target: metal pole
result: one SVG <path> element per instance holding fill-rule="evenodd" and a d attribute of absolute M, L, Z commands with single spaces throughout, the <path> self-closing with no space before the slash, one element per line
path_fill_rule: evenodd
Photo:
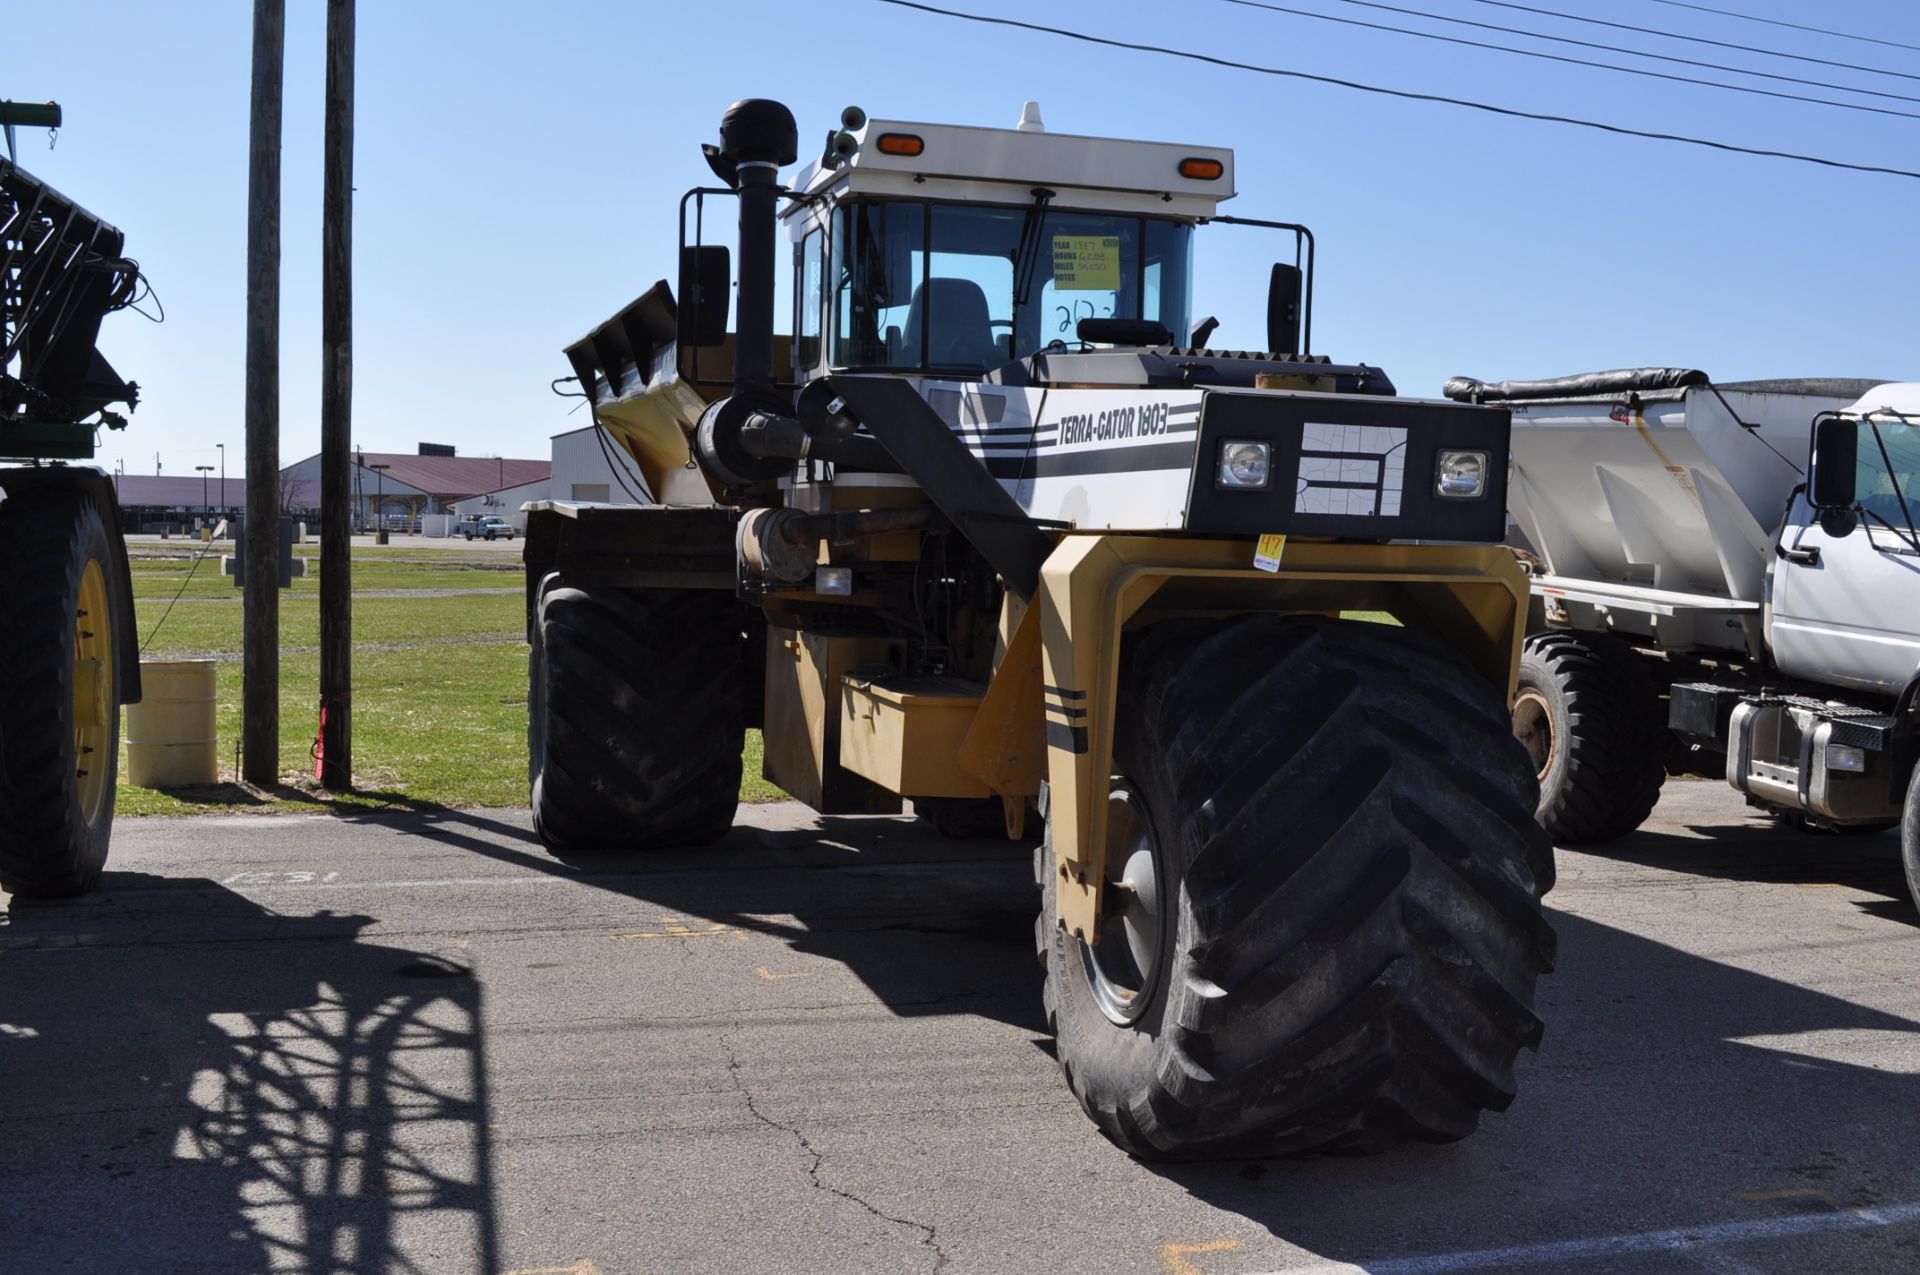
<path fill-rule="evenodd" d="M 377 463 L 369 467 L 376 472 L 377 487 L 374 518 L 376 544 L 388 544 L 388 534 L 385 521 L 384 504 L 384 472 L 391 466 Z"/>
<path fill-rule="evenodd" d="M 222 486 L 222 496 L 223 514 L 226 510 L 228 505 L 226 484 L 224 442 L 217 445 L 220 456 L 220 479 Z"/>
<path fill-rule="evenodd" d="M 320 472 L 321 536 L 320 620 L 321 785 L 335 792 L 352 788 L 351 731 L 351 564 L 350 461 L 352 362 L 352 197 L 355 25 L 355 0 L 329 0 L 327 14 L 327 57 L 324 146 L 321 437 Z"/>
<path fill-rule="evenodd" d="M 279 780 L 279 603 L 277 554 L 280 514 L 278 494 L 278 370 L 282 94 L 285 0 L 255 0 L 253 28 L 247 270 L 245 406 L 247 510 L 244 551 L 249 586 L 244 591 L 243 666 L 243 777 L 253 785 L 270 788 Z"/>

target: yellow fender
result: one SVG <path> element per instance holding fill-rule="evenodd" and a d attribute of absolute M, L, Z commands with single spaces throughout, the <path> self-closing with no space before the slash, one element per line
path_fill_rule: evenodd
<path fill-rule="evenodd" d="M 1098 936 L 1105 868 L 1107 797 L 1110 789 L 1122 638 L 1126 629 L 1177 616 L 1261 613 L 1334 614 L 1351 611 L 1381 611 L 1452 646 L 1512 700 L 1527 612 L 1528 587 L 1520 565 L 1503 546 L 1385 545 L 1286 542 L 1276 571 L 1254 567 L 1254 541 L 1094 534 L 1064 536 L 1042 568 L 1040 588 L 1020 627 L 1023 632 L 1037 610 L 1051 824 L 1062 926 L 1090 944 Z M 975 730 L 991 728 L 983 711 Z"/>

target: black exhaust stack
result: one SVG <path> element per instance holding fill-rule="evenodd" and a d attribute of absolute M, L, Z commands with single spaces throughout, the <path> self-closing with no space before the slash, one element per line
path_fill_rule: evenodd
<path fill-rule="evenodd" d="M 713 404 L 703 416 L 696 436 L 701 458 L 716 476 L 730 485 L 744 486 L 778 476 L 806 451 L 806 436 L 789 403 L 775 392 L 774 349 L 775 253 L 779 169 L 797 159 L 798 134 L 794 117 L 785 105 L 768 99 L 744 99 L 733 104 L 721 119 L 720 144 L 702 147 L 715 175 L 737 191 L 739 204 L 737 317 L 732 396 Z"/>
<path fill-rule="evenodd" d="M 718 176 L 738 192 L 738 300 L 734 383 L 736 392 L 770 389 L 775 383 L 773 363 L 776 215 L 779 169 L 796 161 L 798 138 L 794 117 L 783 104 L 768 99 L 746 99 L 732 104 L 720 125 L 720 145 L 704 147 L 710 165 Z"/>

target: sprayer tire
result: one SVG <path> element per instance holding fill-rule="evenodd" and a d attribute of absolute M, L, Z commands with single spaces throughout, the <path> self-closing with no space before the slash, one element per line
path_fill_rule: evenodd
<path fill-rule="evenodd" d="M 1624 644 L 1603 634 L 1544 631 L 1526 639 L 1519 672 L 1515 716 L 1515 733 L 1522 733 L 1522 715 L 1545 713 L 1551 736 L 1535 755 L 1541 793 L 1536 817 L 1557 845 L 1604 843 L 1636 830 L 1653 810 L 1666 777 L 1669 734 L 1661 694 L 1640 657 Z"/>
<path fill-rule="evenodd" d="M 1554 938 L 1539 901 L 1554 879 L 1550 845 L 1532 817 L 1535 780 L 1496 690 L 1447 648 L 1390 626 L 1260 615 L 1227 623 L 1164 622 L 1132 640 L 1122 678 L 1114 767 L 1151 834 L 1161 939 L 1128 1023 L 1101 1007 L 1091 948 L 1058 927 L 1057 871 L 1050 843 L 1036 857 L 1044 904 L 1036 939 L 1046 972 L 1045 1006 L 1068 1083 L 1087 1112 L 1112 1141 L 1141 1158 L 1178 1159 L 1374 1149 L 1400 1140 L 1451 1141 L 1472 1131 L 1482 1110 L 1504 1110 L 1514 1097 L 1513 1059 L 1542 1034 L 1532 1006 L 1536 978 L 1551 967 Z"/>
<path fill-rule="evenodd" d="M 0 662 L 0 734 L 7 748 L 0 786 L 0 885 L 21 898 L 62 898 L 86 894 L 97 886 L 108 855 L 118 770 L 119 702 L 118 661 L 109 650 L 105 664 L 105 719 L 91 754 L 83 754 L 75 692 L 81 636 L 117 634 L 113 583 L 116 571 L 106 522 L 93 498 L 78 491 L 50 489 L 16 495 L 0 506 L 0 593 L 6 599 L 9 619 L 5 660 Z M 99 572 L 105 614 L 81 616 L 82 584 L 91 567 Z"/>
<path fill-rule="evenodd" d="M 636 850 L 701 845 L 721 838 L 732 825 L 742 775 L 745 628 L 735 598 L 725 591 L 570 587 L 550 576 L 540 590 L 530 658 L 529 719 L 530 776 L 535 830 L 552 849 Z"/>

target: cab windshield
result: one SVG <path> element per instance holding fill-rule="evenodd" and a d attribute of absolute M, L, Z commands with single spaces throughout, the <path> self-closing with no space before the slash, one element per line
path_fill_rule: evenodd
<path fill-rule="evenodd" d="M 1899 534 L 1918 550 L 1916 523 L 1920 521 L 1920 422 L 1888 413 L 1876 413 L 1863 418 L 1858 425 L 1855 488 L 1857 506 L 1869 522 Z"/>
<path fill-rule="evenodd" d="M 1054 341 L 1078 344 L 1077 325 L 1084 318 L 1148 319 L 1161 323 L 1177 341 L 1185 338 L 1190 323 L 1191 225 L 1176 221 L 1116 214 L 911 202 L 859 202 L 835 210 L 830 262 L 830 364 L 845 368 L 923 369 L 976 375 L 1038 351 Z"/>

